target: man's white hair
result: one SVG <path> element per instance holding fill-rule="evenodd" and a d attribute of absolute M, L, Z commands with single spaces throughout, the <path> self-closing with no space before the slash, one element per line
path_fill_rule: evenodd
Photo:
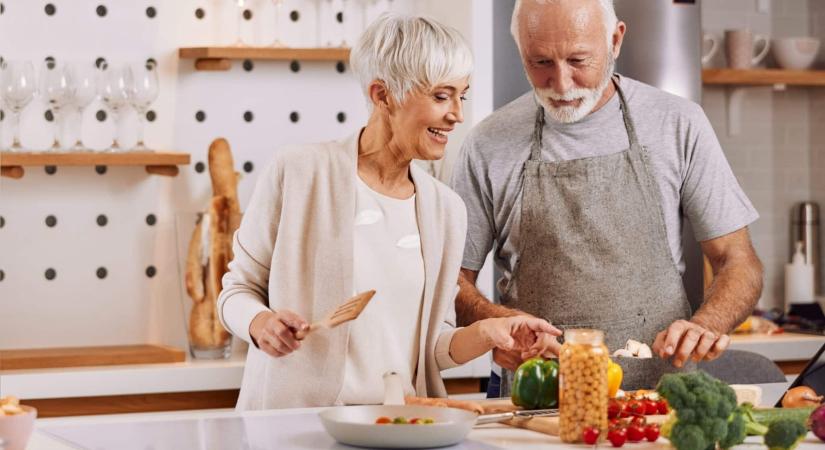
<path fill-rule="evenodd" d="M 463 78 L 469 76 L 472 70 L 473 58 L 469 45 L 459 32 L 455 29 L 423 16 L 386 13 L 373 22 L 361 35 L 350 56 L 350 64 L 360 82 L 365 95 L 369 98 L 369 85 L 376 80 L 383 81 L 394 98 L 400 103 L 413 88 L 427 89 L 442 83 Z"/>
<path fill-rule="evenodd" d="M 616 14 L 613 0 L 597 0 L 602 10 L 602 17 L 605 29 L 607 46 L 608 52 L 612 51 L 613 45 L 613 37 L 618 21 Z M 511 21 L 511 33 L 519 49 L 521 49 L 521 44 L 519 36 L 519 15 L 521 7 L 525 1 L 533 1 L 542 4 L 548 4 L 557 2 L 559 0 L 516 0 Z"/>

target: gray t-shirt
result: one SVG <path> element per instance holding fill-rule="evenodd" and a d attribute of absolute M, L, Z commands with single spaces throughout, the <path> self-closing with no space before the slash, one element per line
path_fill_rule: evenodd
<path fill-rule="evenodd" d="M 685 268 L 681 238 L 683 216 L 691 221 L 697 241 L 706 241 L 738 230 L 757 220 L 758 214 L 740 187 L 731 170 L 712 127 L 699 105 L 629 78 L 619 77 L 640 142 L 649 152 L 654 176 L 660 189 L 668 239 L 673 259 L 682 273 Z M 500 293 L 505 289 L 518 256 L 523 164 L 529 157 L 537 103 L 532 90 L 496 111 L 473 129 L 465 140 L 453 173 L 452 186 L 465 202 L 468 215 L 468 231 L 462 266 L 478 271 L 495 243 L 494 261 L 504 275 L 498 283 Z M 560 161 L 612 154 L 629 149 L 629 139 L 622 117 L 618 95 L 614 94 L 605 106 L 574 124 L 558 124 L 547 117 L 542 144 L 542 159 L 549 161 Z"/>

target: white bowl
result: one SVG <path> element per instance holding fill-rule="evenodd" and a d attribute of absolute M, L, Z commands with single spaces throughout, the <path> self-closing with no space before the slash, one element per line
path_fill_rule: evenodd
<path fill-rule="evenodd" d="M 373 448 L 426 448 L 441 447 L 456 444 L 464 439 L 476 422 L 477 414 L 468 411 L 452 408 L 398 405 L 400 406 L 350 406 L 331 408 L 318 414 L 327 432 L 340 443 L 355 446 Z M 415 417 L 434 419 L 435 423 L 415 425 L 375 424 L 375 420 L 382 416 L 393 418 L 401 416 L 410 419 Z"/>
<path fill-rule="evenodd" d="M 32 407 L 21 405 L 21 407 L 25 412 L 21 414 L 9 415 L 0 416 L 0 442 L 3 442 L 1 448 L 5 450 L 24 450 L 32 432 L 37 414 L 37 410 Z"/>
<path fill-rule="evenodd" d="M 793 38 L 778 38 L 773 40 L 772 49 L 775 59 L 781 68 L 794 70 L 804 70 L 810 68 L 813 63 L 816 59 L 820 45 L 820 39 L 809 37 L 797 37 Z"/>

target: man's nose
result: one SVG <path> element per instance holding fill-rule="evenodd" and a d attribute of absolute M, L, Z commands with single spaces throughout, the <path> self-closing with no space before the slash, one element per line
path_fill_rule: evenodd
<path fill-rule="evenodd" d="M 557 94 L 564 94 L 573 88 L 574 84 L 572 78 L 572 72 L 566 64 L 556 64 L 547 83 L 547 87 L 552 88 Z"/>

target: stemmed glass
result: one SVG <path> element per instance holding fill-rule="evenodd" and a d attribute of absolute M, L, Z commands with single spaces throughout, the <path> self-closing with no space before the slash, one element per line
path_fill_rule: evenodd
<path fill-rule="evenodd" d="M 63 129 L 63 108 L 69 105 L 74 100 L 75 88 L 73 77 L 70 69 L 66 64 L 56 62 L 52 60 L 47 60 L 42 67 L 40 79 L 40 88 L 41 94 L 48 104 L 51 111 L 54 125 L 54 140 L 51 151 L 60 151 L 61 147 L 61 137 Z"/>
<path fill-rule="evenodd" d="M 244 10 L 247 0 L 230 0 L 235 4 L 237 8 L 237 38 L 234 46 L 239 47 L 245 47 L 246 45 L 242 39 L 242 30 L 243 16 Z"/>
<path fill-rule="evenodd" d="M 0 95 L 11 113 L 13 140 L 10 151 L 21 151 L 22 149 L 20 142 L 20 113 L 32 100 L 36 91 L 35 73 L 33 65 L 30 61 L 3 61 L 0 65 Z"/>
<path fill-rule="evenodd" d="M 76 141 L 71 151 L 79 151 L 83 150 L 82 135 L 82 121 L 84 109 L 94 100 L 97 95 L 97 83 L 99 75 L 99 70 L 93 63 L 76 63 L 72 65 L 72 71 L 74 75 L 75 87 L 74 101 L 70 105 L 75 111 L 78 117 L 76 124 Z"/>
<path fill-rule="evenodd" d="M 284 0 L 271 0 L 275 7 L 275 38 L 271 46 L 272 47 L 281 48 L 286 46 L 281 39 L 281 16 L 283 4 Z"/>
<path fill-rule="evenodd" d="M 138 115 L 138 122 L 137 141 L 134 150 L 145 151 L 144 137 L 145 117 L 152 103 L 157 99 L 159 92 L 159 83 L 156 66 L 150 62 L 140 67 L 135 75 L 133 87 L 130 97 L 132 105 Z"/>
<path fill-rule="evenodd" d="M 104 70 L 101 88 L 101 96 L 110 111 L 114 125 L 113 143 L 109 150 L 111 152 L 117 152 L 121 151 L 118 141 L 118 128 L 120 113 L 123 107 L 128 105 L 133 88 L 133 78 L 131 69 L 127 66 L 114 67 L 110 66 Z"/>

